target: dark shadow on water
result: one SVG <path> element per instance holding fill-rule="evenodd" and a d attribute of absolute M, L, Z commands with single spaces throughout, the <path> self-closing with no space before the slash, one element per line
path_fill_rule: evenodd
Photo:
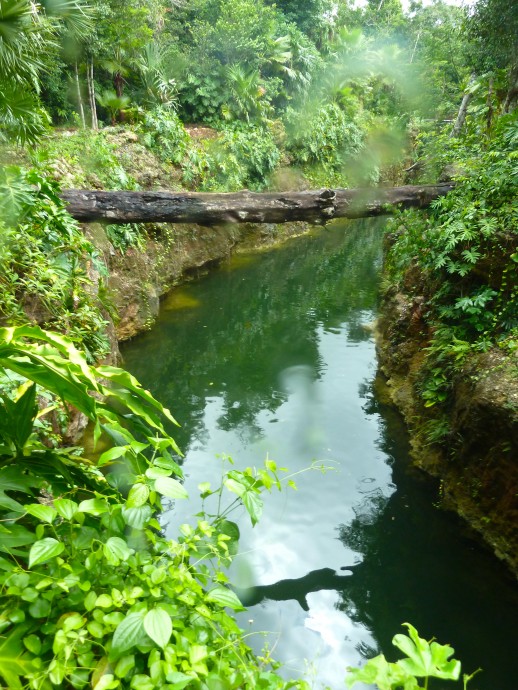
<path fill-rule="evenodd" d="M 306 598 L 309 593 L 325 590 L 345 591 L 349 576 L 338 575 L 332 568 L 323 568 L 310 572 L 299 579 L 284 579 L 270 585 L 258 586 L 245 589 L 233 588 L 244 606 L 251 607 L 261 603 L 265 600 L 276 601 L 285 601 L 293 599 L 298 602 L 304 611 L 309 611 L 309 606 Z M 342 569 L 350 570 L 358 566 L 354 566 Z"/>

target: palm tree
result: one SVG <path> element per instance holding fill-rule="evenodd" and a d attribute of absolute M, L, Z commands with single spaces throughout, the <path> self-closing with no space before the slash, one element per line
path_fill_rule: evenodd
<path fill-rule="evenodd" d="M 29 3 L 18 0 L 0 0 L 0 140 L 11 139 L 22 143 L 37 137 L 44 130 L 44 121 L 41 115 L 37 95 L 39 85 L 38 74 L 43 66 L 44 47 L 52 41 L 52 36 L 49 32 L 40 15 L 33 11 Z"/>
<path fill-rule="evenodd" d="M 57 49 L 59 34 L 65 31 L 78 35 L 87 30 L 90 19 L 82 0 L 55 0 L 51 3 L 37 5 L 29 0 L 0 0 L 0 141 L 10 141 L 20 144 L 35 142 L 44 132 L 49 120 L 39 101 L 40 74 L 53 51 Z"/>

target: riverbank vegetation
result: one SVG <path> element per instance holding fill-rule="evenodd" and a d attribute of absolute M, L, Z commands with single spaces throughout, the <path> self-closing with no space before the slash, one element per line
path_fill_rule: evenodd
<path fill-rule="evenodd" d="M 457 188 L 425 214 L 398 216 L 387 261 L 389 280 L 421 298 L 414 306 L 417 328 L 427 332 L 427 363 L 418 384 L 425 405 L 438 411 L 426 431 L 433 442 L 447 440 L 451 382 L 468 357 L 494 350 L 516 354 L 518 309 L 516 236 L 517 124 L 517 7 L 502 0 L 480 0 L 471 11 L 438 0 L 429 6 L 414 1 L 405 12 L 399 0 L 369 1 L 361 9 L 346 1 L 195 0 L 189 3 L 154 0 L 99 0 L 88 5 L 78 0 L 35 3 L 0 0 L 0 310 L 0 666 L 0 682 L 10 688 L 133 688 L 208 689 L 307 687 L 304 681 L 284 682 L 269 655 L 255 657 L 227 609 L 241 608 L 224 575 L 240 531 L 225 514 L 202 515 L 170 542 L 162 536 L 159 516 L 162 500 L 185 499 L 179 452 L 170 433 L 171 415 L 126 372 L 100 363 L 110 354 L 113 308 L 105 287 L 106 261 L 59 200 L 59 186 L 104 189 L 260 190 L 383 184 L 404 181 L 435 181 L 442 173 L 454 178 Z M 410 658 L 394 664 L 379 656 L 351 678 L 386 688 L 418 688 L 430 676 L 455 680 L 461 672 L 450 647 L 424 642 L 409 625 L 409 637 L 397 634 L 394 644 Z M 227 471 L 220 487 L 200 486 L 203 496 L 228 491 L 255 523 L 261 510 L 260 492 L 282 487 L 281 471 L 271 461 L 262 470 Z M 112 251 L 140 250 L 155 227 L 107 226 Z M 86 454 L 67 437 L 67 426 L 80 412 L 89 422 L 101 453 Z M 471 99 L 450 136 L 463 92 Z"/>

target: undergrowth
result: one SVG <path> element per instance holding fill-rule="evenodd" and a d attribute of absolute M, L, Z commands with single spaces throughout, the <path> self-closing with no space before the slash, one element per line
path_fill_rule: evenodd
<path fill-rule="evenodd" d="M 109 348 L 101 299 L 106 269 L 95 248 L 85 237 L 77 222 L 66 212 L 56 184 L 36 171 L 28 171 L 13 166 L 0 169 L 0 207 L 2 218 L 0 222 L 0 323 L 19 324 L 29 321 L 67 334 L 84 351 L 91 362 L 97 361 L 108 354 Z M 98 278 L 89 277 L 90 268 Z"/>
<path fill-rule="evenodd" d="M 415 295 L 424 295 L 426 307 L 423 314 L 430 337 L 428 345 L 426 365 L 420 383 L 421 394 L 427 407 L 444 406 L 450 399 L 454 377 L 469 356 L 495 348 L 511 353 L 518 349 L 518 130 L 518 116 L 517 112 L 499 117 L 488 134 L 478 119 L 471 123 L 465 137 L 457 142 L 445 134 L 426 139 L 432 162 L 437 167 L 456 164 L 455 190 L 433 202 L 430 212 L 406 212 L 392 221 L 396 239 L 386 258 L 387 276 L 392 283 Z"/>

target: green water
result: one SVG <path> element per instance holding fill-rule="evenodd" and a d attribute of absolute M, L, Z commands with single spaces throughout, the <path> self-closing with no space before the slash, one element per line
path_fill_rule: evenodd
<path fill-rule="evenodd" d="M 244 514 L 235 516 L 242 530 L 241 551 L 232 569 L 232 580 L 251 606 L 238 620 L 251 634 L 248 641 L 259 651 L 267 644 L 285 665 L 285 675 L 310 674 L 318 682 L 342 689 L 345 669 L 378 652 L 393 656 L 390 641 L 405 620 L 414 624 L 422 635 L 453 644 L 466 672 L 484 667 L 470 687 L 480 690 L 515 690 L 518 686 L 516 648 L 517 587 L 501 566 L 466 533 L 456 517 L 433 507 L 438 499 L 435 484 L 409 468 L 406 435 L 398 415 L 377 403 L 373 392 L 376 364 L 371 325 L 375 317 L 381 254 L 381 224 L 373 221 L 357 221 L 302 237 L 267 253 L 239 258 L 178 290 L 166 301 L 157 327 L 122 348 L 126 367 L 170 407 L 183 427 L 174 434 L 185 453 L 186 486 L 193 499 L 180 503 L 164 516 L 171 534 L 198 509 L 196 485 L 205 480 L 218 485 L 222 453 L 232 455 L 237 467 L 261 464 L 268 455 L 293 473 L 309 467 L 314 460 L 331 468 L 327 472 L 305 471 L 296 476 L 298 490 L 268 495 L 262 521 L 252 530 Z"/>

